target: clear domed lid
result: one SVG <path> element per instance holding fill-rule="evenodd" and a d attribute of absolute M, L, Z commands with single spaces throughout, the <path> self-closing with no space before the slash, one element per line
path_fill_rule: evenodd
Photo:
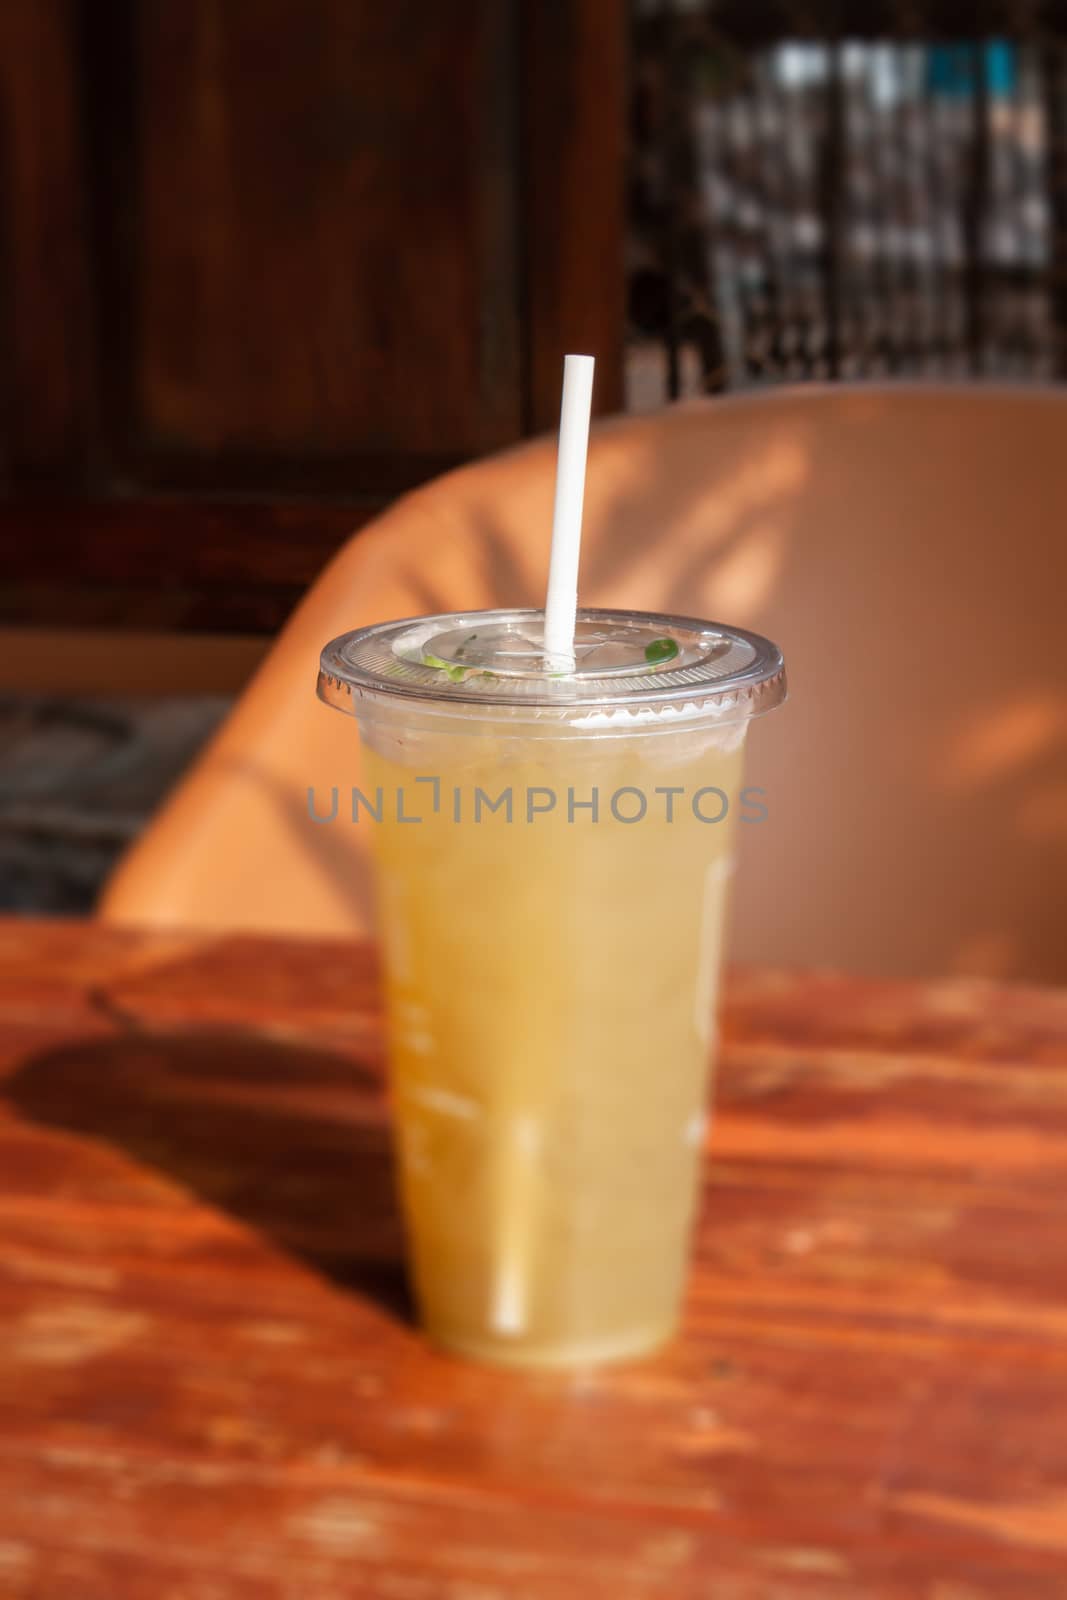
<path fill-rule="evenodd" d="M 661 614 L 581 608 L 576 621 L 573 669 L 562 673 L 544 649 L 544 613 L 533 610 L 502 610 L 440 615 L 377 624 L 336 637 L 322 651 L 318 690 L 323 701 L 353 713 L 362 698 L 383 696 L 474 706 L 539 709 L 626 708 L 683 704 L 753 716 L 775 707 L 785 697 L 785 674 L 781 651 L 762 636 L 722 624 Z"/>

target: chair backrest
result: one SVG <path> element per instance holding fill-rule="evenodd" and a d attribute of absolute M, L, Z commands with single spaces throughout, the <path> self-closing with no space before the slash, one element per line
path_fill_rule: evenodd
<path fill-rule="evenodd" d="M 785 649 L 793 694 L 787 709 L 753 728 L 748 779 L 767 790 L 768 822 L 744 830 L 731 953 L 740 958 L 893 973 L 985 973 L 1067 981 L 1067 392 L 904 386 L 797 390 L 678 406 L 649 418 L 616 420 L 595 430 L 589 466 L 581 593 L 587 603 L 655 608 L 728 619 L 770 634 Z M 220 733 L 120 868 L 103 900 L 103 915 L 118 920 L 271 930 L 348 932 L 370 924 L 365 826 L 310 822 L 306 795 L 359 781 L 357 727 L 313 698 L 317 653 L 327 637 L 373 620 L 454 608 L 541 603 L 547 564 L 555 447 L 547 438 L 458 471 L 403 500 L 344 547 L 311 590 Z"/>

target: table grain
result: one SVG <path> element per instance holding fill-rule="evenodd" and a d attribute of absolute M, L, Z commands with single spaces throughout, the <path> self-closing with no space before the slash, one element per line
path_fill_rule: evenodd
<path fill-rule="evenodd" d="M 955 981 L 918 985 L 755 970 L 731 973 L 692 1284 L 680 1339 L 656 1360 L 562 1377 L 486 1370 L 435 1353 L 411 1326 L 388 1142 L 379 992 L 372 951 L 346 944 L 120 931 L 88 924 L 0 920 L 0 1595 L 16 1600 L 704 1600 L 1040 1600 L 1067 1595 L 1067 994 Z"/>

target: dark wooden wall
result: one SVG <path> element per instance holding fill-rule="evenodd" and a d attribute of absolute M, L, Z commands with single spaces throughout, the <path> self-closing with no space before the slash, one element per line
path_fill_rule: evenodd
<path fill-rule="evenodd" d="M 598 354 L 598 409 L 621 404 L 626 5 L 620 0 L 65 0 L 3 0 L 0 4 L 0 473 L 0 621 L 151 622 L 170 627 L 273 628 L 343 534 L 397 493 L 454 464 L 554 424 L 563 351 L 578 347 Z"/>

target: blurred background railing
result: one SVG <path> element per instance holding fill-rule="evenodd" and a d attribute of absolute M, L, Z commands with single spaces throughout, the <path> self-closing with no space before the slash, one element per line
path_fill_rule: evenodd
<path fill-rule="evenodd" d="M 631 86 L 628 401 L 637 410 L 682 394 L 784 381 L 911 376 L 1040 380 L 1063 376 L 1067 359 L 1067 69 L 1067 9 L 1018 1 L 1013 5 L 780 3 L 715 4 L 713 0 L 634 0 Z"/>

